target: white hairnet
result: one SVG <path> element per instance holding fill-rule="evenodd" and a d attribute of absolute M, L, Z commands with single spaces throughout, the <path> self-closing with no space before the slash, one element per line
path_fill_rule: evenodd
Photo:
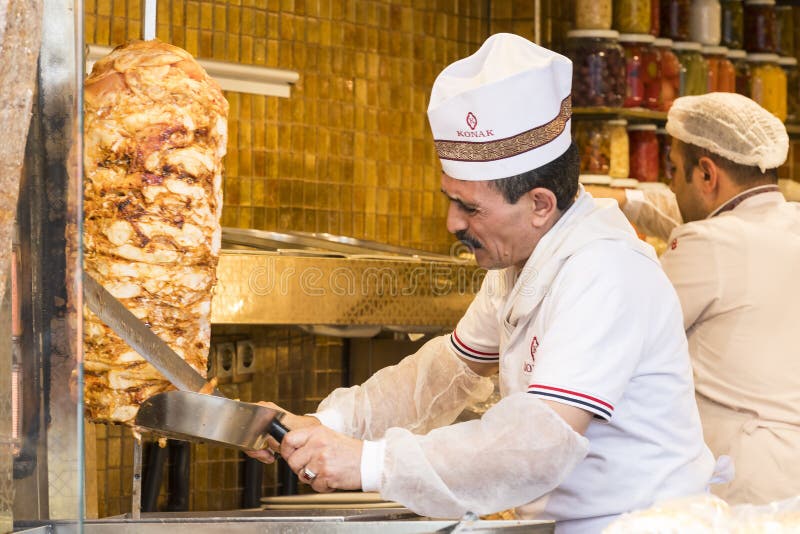
<path fill-rule="evenodd" d="M 763 171 L 779 167 L 787 158 L 789 142 L 786 128 L 780 120 L 751 99 L 734 93 L 715 92 L 697 96 L 685 96 L 675 100 L 668 114 L 666 129 L 669 134 L 684 142 L 704 148 L 735 163 L 750 166 L 757 166 Z"/>

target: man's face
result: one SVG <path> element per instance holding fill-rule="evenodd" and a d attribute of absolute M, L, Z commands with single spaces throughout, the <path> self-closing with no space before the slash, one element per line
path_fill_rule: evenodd
<path fill-rule="evenodd" d="M 674 171 L 670 186 L 676 197 L 677 203 L 684 222 L 690 222 L 705 219 L 710 212 L 705 205 L 704 198 L 701 192 L 700 187 L 703 177 L 699 168 L 695 166 L 689 169 L 690 175 L 686 176 L 684 154 L 680 142 L 673 138 L 669 158 Z"/>
<path fill-rule="evenodd" d="M 450 200 L 447 218 L 447 230 L 473 249 L 478 266 L 488 269 L 500 269 L 514 265 L 521 268 L 531 254 L 541 235 L 531 223 L 532 201 L 526 194 L 515 204 L 508 204 L 501 193 L 484 181 L 467 181 L 455 179 L 443 173 L 441 183 L 442 191 Z"/>

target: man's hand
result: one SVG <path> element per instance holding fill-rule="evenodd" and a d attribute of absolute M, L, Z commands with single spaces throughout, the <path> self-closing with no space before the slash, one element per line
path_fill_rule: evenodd
<path fill-rule="evenodd" d="M 351 490 L 361 489 L 361 459 L 363 442 L 336 432 L 322 425 L 317 425 L 290 431 L 282 440 L 280 452 L 301 482 L 311 485 L 313 489 L 319 492 L 330 492 L 336 489 Z M 316 475 L 310 478 L 306 476 L 307 470 Z"/>
<path fill-rule="evenodd" d="M 283 425 L 291 431 L 312 426 L 317 426 L 321 425 L 320 421 L 316 418 L 312 416 L 299 416 L 291 413 L 270 402 L 258 402 L 259 405 L 285 412 L 285 414 L 281 421 Z M 248 456 L 255 458 L 267 464 L 274 463 L 276 453 L 280 450 L 280 446 L 276 440 L 270 436 L 267 442 L 267 449 L 258 451 L 245 451 Z"/>
<path fill-rule="evenodd" d="M 613 188 L 608 186 L 590 185 L 584 185 L 584 189 L 595 198 L 611 198 L 617 201 L 621 210 L 625 206 L 627 199 L 624 188 Z"/>

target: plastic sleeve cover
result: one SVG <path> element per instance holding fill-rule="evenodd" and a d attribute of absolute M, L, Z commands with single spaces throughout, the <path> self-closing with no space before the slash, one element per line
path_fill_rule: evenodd
<path fill-rule="evenodd" d="M 359 439 L 371 440 L 380 439 L 390 427 L 400 427 L 421 435 L 432 429 L 451 423 L 466 406 L 485 400 L 493 392 L 493 385 L 490 379 L 477 375 L 447 347 L 448 336 L 440 336 L 423 345 L 417 352 L 405 358 L 396 365 L 381 369 L 360 386 L 336 389 L 319 404 L 318 413 L 323 414 L 330 410 L 337 412 L 341 418 L 342 427 L 334 429 Z M 330 421 L 334 419 L 325 414 L 324 419 Z"/>
<path fill-rule="evenodd" d="M 667 241 L 672 230 L 683 223 L 674 193 L 666 188 L 662 190 L 626 190 L 626 202 L 623 211 L 630 221 L 643 232 L 648 235 Z"/>
<path fill-rule="evenodd" d="M 576 432 L 542 400 L 523 392 L 508 396 L 487 411 L 481 419 L 468 421 L 437 429 L 425 435 L 415 435 L 405 429 L 393 428 L 386 432 L 386 448 L 380 492 L 383 498 L 401 503 L 416 513 L 430 517 L 461 517 L 467 510 L 482 515 L 522 505 L 535 500 L 556 488 L 588 453 L 589 441 Z"/>

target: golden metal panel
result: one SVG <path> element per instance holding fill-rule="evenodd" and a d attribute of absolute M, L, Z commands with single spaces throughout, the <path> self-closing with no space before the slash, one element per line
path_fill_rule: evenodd
<path fill-rule="evenodd" d="M 395 326 L 411 330 L 415 327 L 436 328 L 452 328 L 466 310 L 480 286 L 485 271 L 470 263 L 421 261 L 377 258 L 355 258 L 284 255 L 274 252 L 228 251 L 221 254 L 217 273 L 218 281 L 212 305 L 212 322 L 216 324 L 288 324 L 356 326 L 361 325 Z"/>

